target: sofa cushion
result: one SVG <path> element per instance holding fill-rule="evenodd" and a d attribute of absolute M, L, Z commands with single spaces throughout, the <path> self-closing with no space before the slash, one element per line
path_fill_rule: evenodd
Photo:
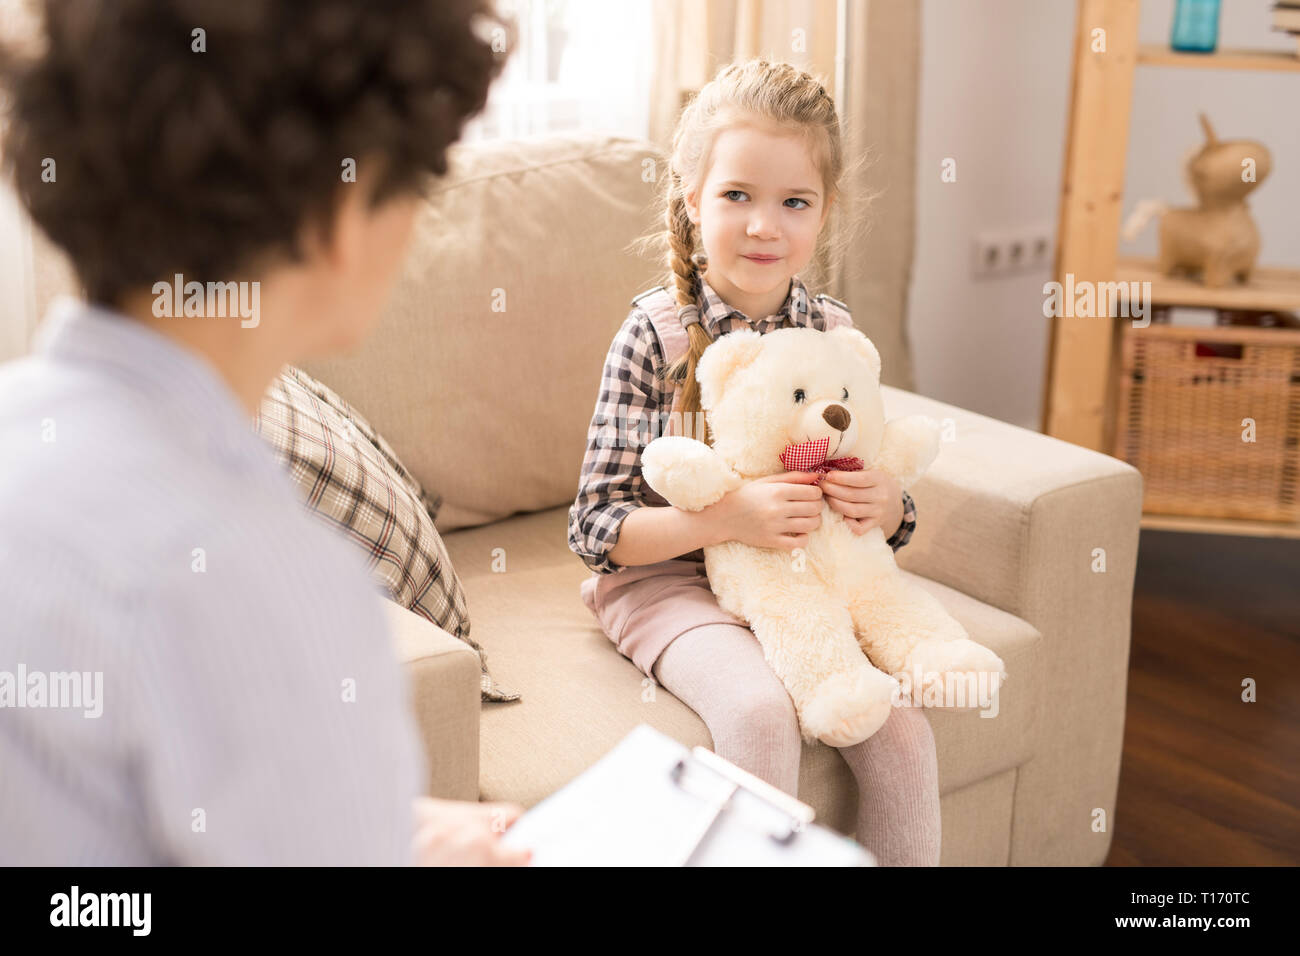
<path fill-rule="evenodd" d="M 438 489 L 445 502 L 436 522 L 442 531 L 494 521 L 512 514 L 572 503 L 606 351 L 637 293 L 662 281 L 660 264 L 622 250 L 654 225 L 655 167 L 651 144 L 601 135 L 585 134 L 454 147 L 449 174 L 433 185 L 433 196 L 418 214 L 406 264 L 378 327 L 353 356 L 308 363 L 305 369 L 346 396 L 363 411 L 425 487 Z"/>
<path fill-rule="evenodd" d="M 687 745 L 712 745 L 702 719 L 618 653 L 579 598 L 578 589 L 588 572 L 566 545 L 567 508 L 557 508 L 447 535 L 447 545 L 465 584 L 477 636 L 491 656 L 498 676 L 522 691 L 522 702 L 484 708 L 481 720 L 480 799 L 516 801 L 529 807 L 579 774 L 643 721 Z M 982 717 L 978 711 L 927 711 L 938 749 L 941 790 L 945 795 L 1020 765 L 1035 753 L 1040 689 L 1038 685 L 1040 634 L 1022 620 L 946 587 L 909 573 L 908 578 L 934 595 L 974 638 L 996 652 L 1007 664 L 1008 676 L 995 718 Z M 848 834 L 854 828 L 857 787 L 846 763 L 833 748 L 816 742 L 804 745 L 798 796 L 817 810 L 819 820 Z"/>
<path fill-rule="evenodd" d="M 512 700 L 519 696 L 497 685 L 488 671 L 484 652 L 472 639 L 464 589 L 433 520 L 439 501 L 426 495 L 380 435 L 339 395 L 300 370 L 287 365 L 264 395 L 254 426 L 288 470 L 310 512 L 363 550 L 374 578 L 395 602 L 428 620 L 472 646 L 480 656 L 482 696 L 488 700 Z"/>

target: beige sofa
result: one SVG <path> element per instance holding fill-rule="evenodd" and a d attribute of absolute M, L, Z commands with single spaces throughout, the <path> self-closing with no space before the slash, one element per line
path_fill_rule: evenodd
<path fill-rule="evenodd" d="M 479 705 L 475 657 L 448 635 L 395 606 L 392 611 L 432 769 L 433 794 L 534 804 L 585 769 L 642 721 L 689 745 L 711 743 L 701 719 L 616 652 L 578 597 L 586 569 L 567 546 L 566 527 L 606 349 L 634 294 L 657 282 L 655 264 L 625 251 L 629 240 L 653 226 L 654 159 L 645 143 L 580 135 L 464 148 L 422 215 L 403 278 L 380 327 L 357 355 L 307 366 L 363 410 L 419 478 L 446 498 L 438 522 L 468 593 L 474 636 L 486 647 L 495 677 L 523 693 L 520 702 Z M 926 413 L 951 428 L 936 463 L 910 490 L 918 506 L 918 531 L 897 557 L 901 567 L 1007 663 L 1009 678 L 995 719 L 973 712 L 929 714 L 938 742 L 945 865 L 1100 864 L 1109 850 L 1121 751 L 1132 597 L 1142 492 L 1140 473 L 1118 460 L 908 392 L 884 387 L 887 416 Z M 825 825 L 852 833 L 856 783 L 836 751 L 817 743 L 804 749 L 799 791 Z"/>
<path fill-rule="evenodd" d="M 659 281 L 655 264 L 625 252 L 629 239 L 654 226 L 650 206 L 659 169 L 647 144 L 591 135 L 463 148 L 423 212 L 400 285 L 379 328 L 356 355 L 306 366 L 365 412 L 419 479 L 446 499 L 438 521 L 468 596 L 475 638 L 486 647 L 494 676 L 524 695 L 516 703 L 480 704 L 477 658 L 463 643 L 391 603 L 392 630 L 412 680 L 414 703 L 430 765 L 433 795 L 535 803 L 581 772 L 642 721 L 690 745 L 711 743 L 701 719 L 617 653 L 578 598 L 586 568 L 567 548 L 566 528 L 605 353 L 635 294 Z M 1006 663 L 1009 674 L 997 715 L 929 712 L 938 747 L 945 865 L 1101 864 L 1108 852 L 1121 753 L 1131 609 L 1142 493 L 1140 474 L 1118 460 L 895 388 L 883 388 L 887 416 L 925 413 L 949 426 L 938 460 L 910 490 L 918 507 L 918 531 L 898 556 L 899 565 Z M 818 743 L 804 748 L 798 793 L 829 827 L 852 833 L 856 783 L 836 752 Z M 31 267 L 37 307 L 73 285 L 64 262 L 38 239 Z"/>

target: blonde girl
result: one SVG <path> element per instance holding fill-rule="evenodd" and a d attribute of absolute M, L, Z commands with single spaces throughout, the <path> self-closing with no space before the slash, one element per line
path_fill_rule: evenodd
<path fill-rule="evenodd" d="M 738 328 L 816 327 L 851 321 L 844 306 L 827 296 L 811 296 L 798 276 L 814 259 L 844 173 L 843 145 L 835 105 L 818 80 L 790 65 L 757 60 L 726 66 L 684 110 L 675 133 L 664 193 L 670 285 L 639 296 L 609 348 L 569 527 L 569 544 L 594 573 L 581 587 L 584 601 L 622 654 L 702 716 L 719 755 L 797 797 L 802 745 L 795 707 L 745 622 L 720 609 L 708 585 L 702 548 L 733 539 L 760 547 L 799 548 L 820 524 L 823 503 L 842 515 L 858 534 L 879 526 L 897 551 L 916 528 L 913 501 L 894 479 L 877 470 L 830 473 L 818 484 L 813 473 L 788 472 L 753 481 L 697 513 L 673 508 L 642 481 L 640 463 L 643 442 L 676 411 L 693 423 L 701 406 L 695 365 L 712 340 Z M 941 844 L 937 760 L 929 720 L 920 708 L 896 707 L 884 725 L 865 741 L 838 748 L 859 784 L 856 837 L 885 865 L 938 865 Z"/>

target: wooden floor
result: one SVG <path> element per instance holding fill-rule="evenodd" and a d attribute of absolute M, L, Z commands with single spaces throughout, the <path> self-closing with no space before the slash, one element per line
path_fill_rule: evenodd
<path fill-rule="evenodd" d="M 1141 537 L 1135 591 L 1124 747 L 1112 846 L 1106 865 L 1300 865 L 1300 541 L 1143 530 Z M 1244 678 L 1256 682 L 1256 703 L 1242 702 Z"/>

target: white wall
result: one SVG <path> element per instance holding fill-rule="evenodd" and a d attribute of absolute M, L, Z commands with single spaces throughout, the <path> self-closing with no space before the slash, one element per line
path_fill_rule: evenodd
<path fill-rule="evenodd" d="M 976 232 L 1057 222 L 1076 4 L 1067 0 L 924 0 L 917 182 L 917 243 L 909 317 L 918 392 L 1036 430 L 1039 424 L 1049 327 L 1042 315 L 1042 284 L 1050 278 L 1048 270 L 993 279 L 971 278 L 971 244 Z M 1261 263 L 1300 266 L 1300 235 L 1295 223 L 1300 207 L 1300 123 L 1296 123 L 1300 74 L 1254 73 L 1139 67 L 1135 84 L 1124 208 L 1127 213 L 1140 198 L 1157 197 L 1179 204 L 1189 202 L 1179 171 L 1183 155 L 1201 140 L 1196 113 L 1205 109 L 1222 138 L 1258 138 L 1271 148 L 1276 167 L 1251 204 L 1262 232 Z M 1294 48 L 1294 41 L 1268 29 L 1271 0 L 1226 0 L 1220 27 L 1220 46 Z M 1143 0 L 1141 41 L 1167 44 L 1174 0 Z M 1154 254 L 1154 228 L 1122 253 Z M 941 182 L 941 163 L 946 156 L 957 159 L 957 182 Z"/>

